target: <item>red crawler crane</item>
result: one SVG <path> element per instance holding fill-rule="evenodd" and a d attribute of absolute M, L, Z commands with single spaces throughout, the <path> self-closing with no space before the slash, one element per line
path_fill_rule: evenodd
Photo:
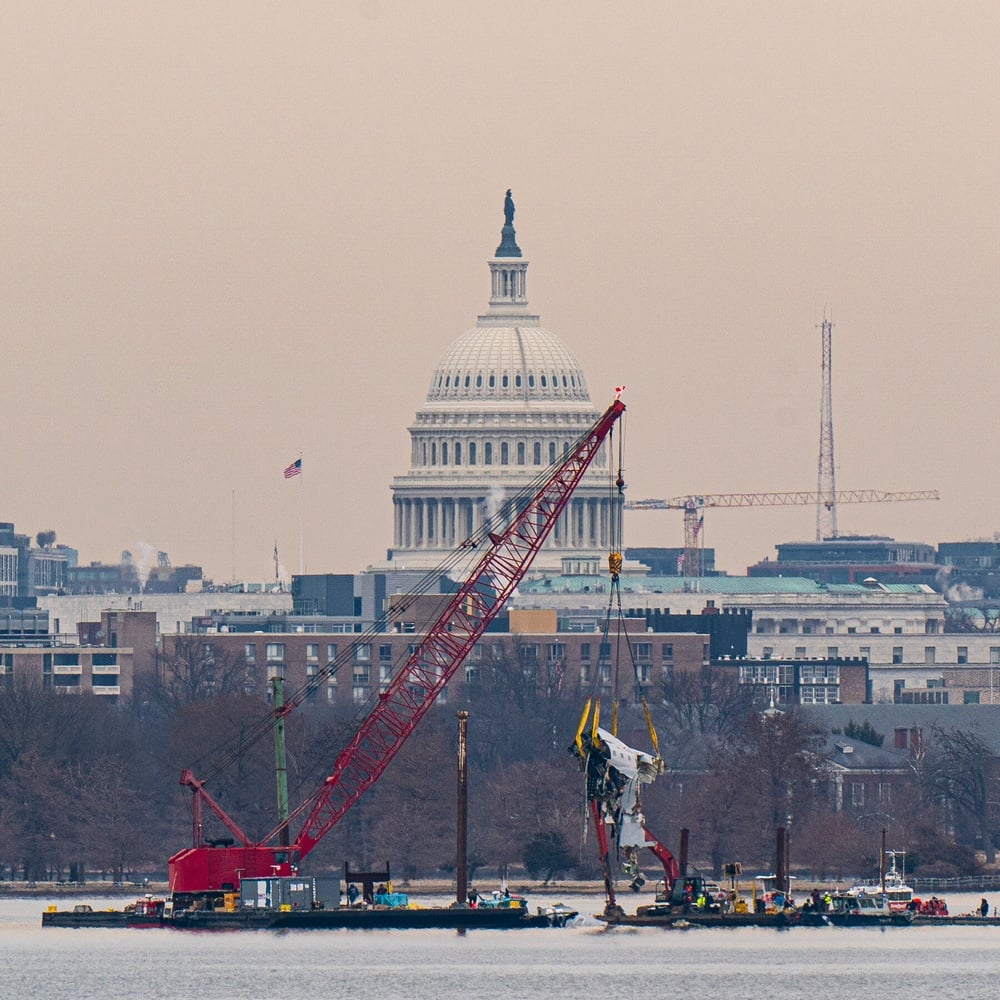
<path fill-rule="evenodd" d="M 470 575 L 450 600 L 401 670 L 397 672 L 347 746 L 340 753 L 323 785 L 280 825 L 259 842 L 253 842 L 213 798 L 189 769 L 182 773 L 181 780 L 193 793 L 193 846 L 179 852 L 169 859 L 169 887 L 176 903 L 218 899 L 225 893 L 239 891 L 240 879 L 293 875 L 298 865 L 371 786 L 376 782 L 516 588 L 625 408 L 618 396 L 560 465 L 504 530 L 489 533 L 482 543 L 488 547 Z M 202 804 L 212 810 L 233 835 L 233 840 L 202 842 Z M 288 829 L 304 817 L 298 836 L 289 844 Z"/>

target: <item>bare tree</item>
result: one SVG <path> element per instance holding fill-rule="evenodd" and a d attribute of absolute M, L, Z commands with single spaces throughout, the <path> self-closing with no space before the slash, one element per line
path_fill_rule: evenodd
<path fill-rule="evenodd" d="M 365 842 L 353 845 L 362 864 L 378 863 L 391 858 L 393 867 L 411 877 L 421 872 L 454 869 L 456 842 L 456 771 L 455 736 L 452 713 L 441 713 L 425 720 L 399 752 L 380 780 L 354 809 L 361 809 L 367 820 Z"/>
<path fill-rule="evenodd" d="M 750 689 L 740 684 L 735 669 L 708 665 L 698 670 L 675 670 L 665 678 L 663 684 L 663 703 L 661 707 L 669 731 L 684 731 L 698 733 L 721 733 L 730 729 L 736 721 L 743 718 L 752 705 L 752 695 Z"/>
<path fill-rule="evenodd" d="M 476 851 L 501 868 L 526 860 L 526 850 L 534 843 L 573 844 L 579 841 L 583 818 L 584 785 L 582 777 L 573 776 L 572 764 L 555 761 L 516 762 L 496 770 L 476 790 L 477 809 L 469 824 Z"/>
<path fill-rule="evenodd" d="M 33 749 L 21 754 L 6 778 L 0 782 L 0 813 L 4 821 L 0 825 L 0 849 L 13 867 L 21 869 L 26 880 L 44 880 L 53 875 L 60 876 L 65 865 L 80 859 L 82 852 L 78 804 L 65 768 Z"/>
<path fill-rule="evenodd" d="M 562 661 L 539 658 L 531 653 L 532 646 L 518 650 L 511 644 L 489 659 L 470 664 L 469 680 L 462 693 L 471 713 L 470 728 L 470 765 L 481 771 L 492 770 L 518 761 L 561 758 L 570 734 L 574 731 L 582 708 L 578 685 L 566 672 Z"/>
<path fill-rule="evenodd" d="M 258 690 L 261 685 L 260 668 L 248 663 L 238 652 L 217 646 L 204 636 L 182 635 L 176 637 L 158 657 L 157 676 L 147 681 L 147 689 L 140 691 L 137 697 L 154 701 L 167 711 L 174 712 L 183 706 L 219 695 L 248 694 Z"/>
<path fill-rule="evenodd" d="M 950 806 L 957 814 L 956 819 L 965 819 L 980 842 L 985 853 L 987 864 L 994 865 L 996 857 L 993 826 L 997 814 L 998 796 L 1000 789 L 1000 763 L 993 751 L 975 730 L 948 730 L 934 726 L 920 765 L 920 775 L 927 794 L 932 800 Z"/>
<path fill-rule="evenodd" d="M 79 807 L 82 855 L 96 869 L 111 875 L 114 881 L 122 882 L 125 872 L 137 867 L 146 867 L 161 860 L 150 855 L 147 845 L 146 830 L 150 816 L 155 814 L 147 797 L 129 781 L 126 763 L 114 756 L 102 756 L 89 764 L 72 769 L 69 778 Z"/>
<path fill-rule="evenodd" d="M 750 712 L 745 716 L 741 726 L 726 734 L 712 765 L 713 771 L 723 776 L 728 792 L 733 798 L 736 825 L 746 837 L 741 850 L 767 857 L 775 828 L 804 821 L 817 807 L 819 782 L 823 767 L 819 752 L 822 737 L 793 713 Z"/>

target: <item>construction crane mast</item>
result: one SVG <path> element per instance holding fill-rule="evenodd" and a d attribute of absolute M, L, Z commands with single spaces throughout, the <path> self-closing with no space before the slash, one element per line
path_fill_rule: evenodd
<path fill-rule="evenodd" d="M 383 773 L 490 624 L 502 610 L 565 509 L 579 483 L 626 408 L 617 395 L 613 403 L 577 443 L 528 501 L 513 506 L 511 521 L 467 540 L 462 546 L 484 550 L 471 573 L 449 599 L 412 654 L 390 680 L 348 744 L 340 752 L 323 784 L 291 814 L 279 817 L 279 825 L 258 842 L 251 839 L 208 792 L 203 781 L 186 769 L 179 780 L 192 792 L 193 846 L 174 854 L 169 861 L 169 886 L 176 905 L 202 900 L 209 906 L 229 892 L 238 892 L 241 879 L 293 875 L 307 855 Z M 202 827 L 203 805 L 209 808 L 232 836 L 205 842 Z M 279 719 L 296 705 L 294 700 L 280 708 Z M 301 822 L 300 831 L 292 841 L 288 829 Z"/>
<path fill-rule="evenodd" d="M 822 324 L 822 380 L 820 422 L 820 434 L 817 491 L 819 495 L 816 518 L 816 541 L 822 541 L 826 538 L 836 538 L 838 533 L 837 521 L 833 427 L 832 408 L 832 322 L 824 317 Z"/>
<path fill-rule="evenodd" d="M 854 491 L 798 491 L 681 496 L 669 499 L 649 499 L 625 503 L 625 510 L 649 510 L 678 509 L 684 511 L 684 576 L 701 576 L 701 563 L 699 541 L 704 523 L 704 508 L 709 507 L 729 507 L 807 505 L 815 504 L 832 506 L 838 503 L 863 503 L 896 502 L 941 499 L 937 490 L 891 492 L 876 490 L 858 490 Z"/>

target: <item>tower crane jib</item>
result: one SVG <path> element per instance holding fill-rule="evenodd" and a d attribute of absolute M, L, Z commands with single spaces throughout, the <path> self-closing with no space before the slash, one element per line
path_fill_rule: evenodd
<path fill-rule="evenodd" d="M 841 503 L 871 503 L 940 500 L 940 493 L 936 490 L 903 491 L 862 490 L 844 490 L 831 493 L 824 491 L 786 491 L 692 495 L 663 499 L 649 499 L 626 502 L 625 510 L 682 510 L 684 519 L 684 574 L 690 576 L 701 576 L 701 565 L 699 538 L 704 520 L 704 508 L 709 507 L 736 507 L 802 505 L 833 505 Z"/>

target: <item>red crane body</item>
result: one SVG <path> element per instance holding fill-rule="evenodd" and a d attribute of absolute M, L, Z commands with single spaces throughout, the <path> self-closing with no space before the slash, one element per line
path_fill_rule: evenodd
<path fill-rule="evenodd" d="M 238 891 L 241 879 L 292 875 L 301 861 L 363 795 L 376 782 L 490 624 L 507 603 L 626 406 L 617 398 L 504 530 L 491 533 L 482 542 L 489 547 L 401 669 L 390 682 L 348 745 L 341 751 L 323 785 L 282 824 L 255 844 L 215 801 L 190 771 L 183 771 L 180 783 L 192 789 L 194 846 L 178 852 L 169 860 L 169 887 L 172 894 L 191 897 Z M 201 804 L 207 805 L 233 834 L 232 841 L 202 843 Z M 299 836 L 288 846 L 274 843 L 282 829 L 303 818 Z"/>

